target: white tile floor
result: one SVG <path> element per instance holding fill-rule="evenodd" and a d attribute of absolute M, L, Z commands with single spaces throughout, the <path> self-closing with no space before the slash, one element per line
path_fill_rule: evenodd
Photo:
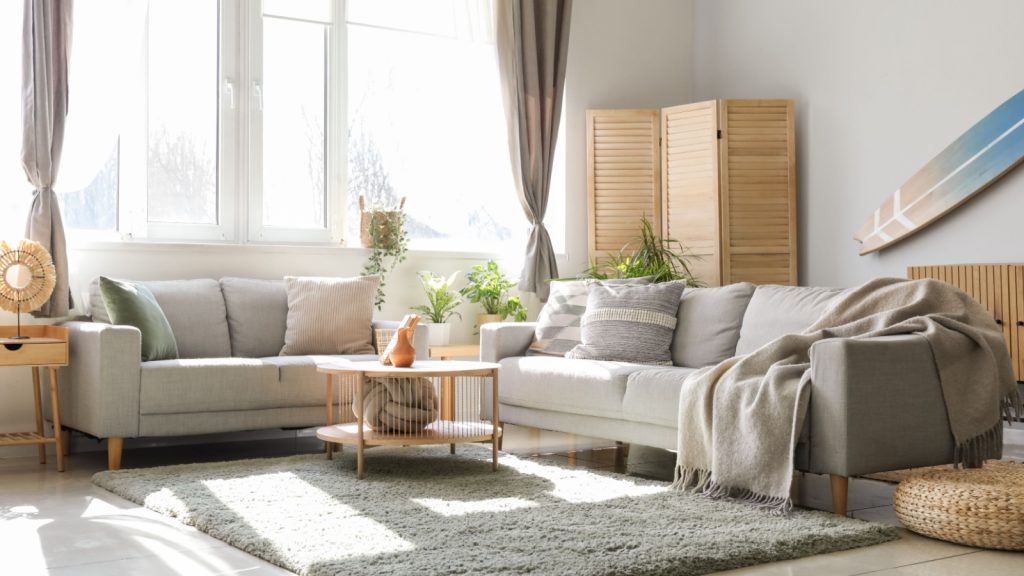
<path fill-rule="evenodd" d="M 68 460 L 66 473 L 56 473 L 52 462 L 40 466 L 34 457 L 6 457 L 0 452 L 0 574 L 16 576 L 39 574 L 82 575 L 256 575 L 289 573 L 197 531 L 142 508 L 90 484 L 91 474 L 105 468 L 105 452 L 74 453 Z M 859 574 L 1024 576 L 1024 553 L 985 551 L 925 538 L 901 529 L 901 539 L 882 545 L 747 568 L 728 573 L 747 575 L 850 575 Z M 672 474 L 672 456 L 667 452 L 633 446 L 627 458 L 608 441 L 509 426 L 504 447 L 507 451 L 582 467 L 666 478 Z M 309 437 L 286 440 L 260 440 L 222 444 L 138 449 L 125 452 L 125 465 L 132 467 L 233 458 L 269 456 L 318 451 L 321 444 Z M 892 485 L 868 480 L 851 480 L 850 508 L 855 517 L 898 524 L 891 509 Z M 803 474 L 798 483 L 801 504 L 829 508 L 828 478 Z M 1024 458 L 1024 446 L 1007 446 L 1009 455 Z"/>

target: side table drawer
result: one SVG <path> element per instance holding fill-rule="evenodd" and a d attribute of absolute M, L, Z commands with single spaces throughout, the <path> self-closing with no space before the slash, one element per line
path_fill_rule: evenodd
<path fill-rule="evenodd" d="M 66 343 L 25 343 L 15 350 L 9 349 L 19 345 L 4 344 L 0 346 L 0 366 L 27 366 L 66 365 L 68 361 L 67 347 Z"/>

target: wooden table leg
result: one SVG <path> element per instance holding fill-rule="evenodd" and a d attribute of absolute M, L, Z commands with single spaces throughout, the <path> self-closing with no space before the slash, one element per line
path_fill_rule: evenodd
<path fill-rule="evenodd" d="M 492 471 L 497 471 L 498 460 L 500 421 L 499 412 L 499 400 L 498 396 L 499 392 L 498 375 L 498 371 L 494 370 L 491 375 L 492 381 L 492 400 L 493 404 L 492 411 Z"/>
<path fill-rule="evenodd" d="M 357 430 L 358 437 L 357 452 L 357 479 L 363 479 L 364 473 L 364 452 L 365 448 L 364 439 L 364 414 L 365 410 L 364 395 L 365 376 L 361 373 L 358 377 L 356 395 L 356 405 L 360 408 L 358 409 Z"/>
<path fill-rule="evenodd" d="M 41 389 L 39 368 L 34 366 L 32 368 L 33 393 L 35 405 L 36 431 L 40 437 L 44 437 L 44 428 L 42 412 Z M 38 445 L 39 464 L 46 464 L 46 445 L 42 443 Z"/>
<path fill-rule="evenodd" d="M 64 471 L 64 455 L 61 432 L 60 415 L 58 392 L 57 369 L 54 367 L 49 368 L 51 400 L 52 406 L 52 420 L 54 431 L 56 450 L 57 469 L 60 473 Z"/>
<path fill-rule="evenodd" d="M 441 419 L 449 421 L 455 420 L 455 408 L 456 404 L 455 397 L 455 385 L 453 377 L 447 376 L 441 379 L 442 390 L 441 413 Z"/>
<path fill-rule="evenodd" d="M 332 408 L 333 394 L 333 376 L 330 374 L 326 374 L 326 405 L 327 409 L 326 420 L 326 425 L 330 427 L 333 423 L 333 412 Z M 333 459 L 333 444 L 330 442 L 325 442 L 325 447 L 327 458 L 328 460 Z"/>

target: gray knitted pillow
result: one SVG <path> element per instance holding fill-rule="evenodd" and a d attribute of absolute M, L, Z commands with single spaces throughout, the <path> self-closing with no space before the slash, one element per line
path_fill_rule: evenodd
<path fill-rule="evenodd" d="M 566 354 L 566 358 L 620 361 L 647 364 L 673 365 L 670 349 L 677 320 L 677 312 L 685 280 L 644 286 L 612 286 L 596 283 L 589 286 L 586 312 L 582 319 L 582 343 L 576 346 Z"/>
<path fill-rule="evenodd" d="M 534 340 L 526 352 L 526 356 L 541 355 L 564 357 L 567 352 L 582 342 L 581 333 L 581 321 L 586 309 L 588 294 L 588 285 L 598 280 L 553 281 L 550 284 L 550 294 L 538 317 Z M 605 280 L 600 282 L 610 285 L 644 285 L 651 284 L 652 276 L 638 278 Z"/>

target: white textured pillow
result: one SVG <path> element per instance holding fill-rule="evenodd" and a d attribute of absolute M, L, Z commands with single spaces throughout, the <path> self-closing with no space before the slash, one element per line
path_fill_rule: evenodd
<path fill-rule="evenodd" d="M 285 277 L 288 303 L 287 326 L 281 355 L 337 354 L 375 354 L 372 342 L 372 326 L 373 304 L 379 280 L 378 276 L 347 278 L 311 277 Z"/>

